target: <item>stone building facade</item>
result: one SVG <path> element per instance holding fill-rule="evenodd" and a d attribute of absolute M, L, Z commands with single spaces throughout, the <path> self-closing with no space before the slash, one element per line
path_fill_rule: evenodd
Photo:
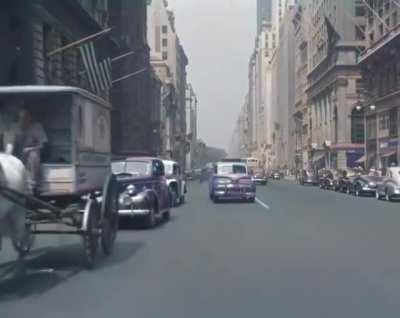
<path fill-rule="evenodd" d="M 364 132 L 362 116 L 355 107 L 359 99 L 359 94 L 362 88 L 361 72 L 357 64 L 357 56 L 365 45 L 363 33 L 355 26 L 363 26 L 362 1 L 352 0 L 339 0 L 335 1 L 325 0 L 308 1 L 309 8 L 310 34 L 311 38 L 309 43 L 308 82 L 307 92 L 311 115 L 310 126 L 309 158 L 313 167 L 316 169 L 324 167 L 343 168 L 356 165 L 363 153 Z"/>
<path fill-rule="evenodd" d="M 366 168 L 385 168 L 393 164 L 398 165 L 400 156 L 399 136 L 400 132 L 400 51 L 399 47 L 400 41 L 400 4 L 393 1 L 382 1 L 372 0 L 368 1 L 369 7 L 365 7 L 364 11 L 366 23 L 365 31 L 367 44 L 366 49 L 360 56 L 359 61 L 365 85 L 363 93 L 364 100 L 361 104 L 365 109 L 366 132 L 366 156 L 364 162 Z"/>

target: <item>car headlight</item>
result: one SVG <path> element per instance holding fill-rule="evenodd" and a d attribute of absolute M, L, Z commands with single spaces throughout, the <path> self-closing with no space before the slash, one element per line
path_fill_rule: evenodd
<path fill-rule="evenodd" d="M 119 202 L 120 206 L 130 206 L 132 203 L 132 198 L 128 195 L 121 195 L 119 199 Z"/>
<path fill-rule="evenodd" d="M 376 187 L 376 183 L 374 182 L 370 182 L 368 185 L 371 187 Z"/>
<path fill-rule="evenodd" d="M 136 186 L 132 184 L 131 184 L 127 186 L 126 191 L 130 196 L 131 194 L 131 196 L 136 194 L 137 190 Z"/>

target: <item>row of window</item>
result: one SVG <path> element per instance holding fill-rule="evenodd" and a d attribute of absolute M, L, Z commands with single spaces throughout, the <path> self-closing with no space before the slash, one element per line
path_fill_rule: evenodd
<path fill-rule="evenodd" d="M 381 137 L 398 137 L 399 122 L 398 113 L 397 107 L 390 110 L 380 113 L 376 115 L 372 115 L 367 117 L 367 128 L 366 126 L 367 134 L 367 139 L 376 139 L 378 135 Z"/>
<path fill-rule="evenodd" d="M 390 63 L 385 67 L 381 67 L 381 70 L 373 73 L 369 73 L 369 77 L 367 77 L 368 89 L 373 95 L 381 97 L 400 89 L 400 61 L 394 56 L 391 63 Z"/>

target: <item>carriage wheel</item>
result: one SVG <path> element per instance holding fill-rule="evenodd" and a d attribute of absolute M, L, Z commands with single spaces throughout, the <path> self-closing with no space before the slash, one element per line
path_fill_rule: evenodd
<path fill-rule="evenodd" d="M 94 268 L 96 262 L 97 256 L 97 252 L 99 243 L 100 223 L 100 218 L 99 211 L 97 203 L 93 199 L 88 204 L 90 205 L 87 212 L 88 214 L 87 219 L 86 228 L 82 235 L 83 239 L 84 249 L 84 262 L 86 267 L 90 269 Z"/>
<path fill-rule="evenodd" d="M 28 222 L 25 226 L 25 231 L 22 239 L 18 239 L 15 237 L 12 238 L 12 243 L 14 248 L 18 253 L 20 258 L 21 257 L 22 258 L 27 255 L 30 251 L 33 245 L 34 241 L 34 236 L 31 229 L 31 224 L 29 223 L 28 225 Z"/>
<path fill-rule="evenodd" d="M 119 197 L 118 184 L 115 175 L 111 174 L 107 179 L 103 191 L 103 195 L 101 215 L 102 215 L 102 234 L 101 236 L 102 248 L 104 255 L 111 255 L 115 244 L 116 237 L 119 225 L 119 220 L 118 207 Z"/>

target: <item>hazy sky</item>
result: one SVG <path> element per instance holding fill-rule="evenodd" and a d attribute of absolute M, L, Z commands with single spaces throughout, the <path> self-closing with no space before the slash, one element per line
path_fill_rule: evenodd
<path fill-rule="evenodd" d="M 176 20 L 177 31 L 189 59 L 188 76 L 188 81 L 191 82 L 199 98 L 199 136 L 206 141 L 208 145 L 223 147 L 227 149 L 237 117 L 247 91 L 248 61 L 254 46 L 256 23 L 256 0 L 168 0 L 170 7 L 174 9 Z"/>

